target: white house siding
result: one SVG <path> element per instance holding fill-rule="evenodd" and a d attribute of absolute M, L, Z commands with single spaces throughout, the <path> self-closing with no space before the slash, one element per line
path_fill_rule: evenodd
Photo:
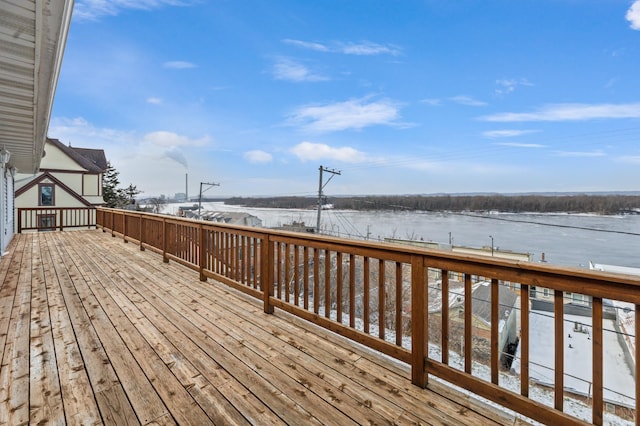
<path fill-rule="evenodd" d="M 4 168 L 0 168 L 0 210 L 1 214 L 0 223 L 0 251 L 4 253 L 14 234 L 14 181 L 12 172 Z"/>
<path fill-rule="evenodd" d="M 47 143 L 45 147 L 45 154 L 40 165 L 40 169 L 49 169 L 75 171 L 82 172 L 86 170 L 57 147 L 50 143 Z"/>
<path fill-rule="evenodd" d="M 49 179 L 45 179 L 40 183 L 51 183 L 55 185 L 54 195 L 55 201 L 55 205 L 51 208 L 62 207 L 87 207 L 82 202 L 75 197 L 64 190 L 61 186 L 57 185 Z M 37 184 L 20 195 L 16 200 L 15 208 L 29 208 L 38 207 L 38 198 L 39 196 Z"/>
<path fill-rule="evenodd" d="M 83 175 L 80 173 L 51 172 L 50 172 L 50 174 L 62 182 L 72 190 L 79 195 L 83 195 Z"/>
<path fill-rule="evenodd" d="M 83 191 L 82 195 L 88 198 L 94 196 L 101 196 L 101 185 L 99 175 L 93 174 L 83 174 Z"/>

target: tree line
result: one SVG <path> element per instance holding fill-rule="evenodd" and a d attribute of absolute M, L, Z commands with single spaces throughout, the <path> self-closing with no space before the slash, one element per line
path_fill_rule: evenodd
<path fill-rule="evenodd" d="M 544 195 L 540 194 L 520 195 L 508 195 L 492 194 L 490 195 L 442 195 L 428 196 L 418 195 L 333 197 L 324 201 L 323 204 L 332 204 L 334 208 L 366 211 L 375 210 L 389 210 L 448 211 L 456 212 L 471 211 L 494 211 L 518 213 L 530 212 L 547 213 L 590 213 L 606 215 L 619 214 L 640 214 L 640 195 L 625 195 L 617 194 L 595 195 L 580 194 L 572 195 Z M 317 198 L 288 196 L 260 198 L 252 197 L 235 197 L 225 200 L 225 204 L 262 208 L 307 209 L 317 208 Z"/>

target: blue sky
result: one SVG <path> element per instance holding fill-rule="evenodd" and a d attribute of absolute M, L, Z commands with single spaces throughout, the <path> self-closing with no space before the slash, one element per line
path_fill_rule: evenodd
<path fill-rule="evenodd" d="M 197 195 L 199 182 L 221 183 L 207 194 L 230 196 L 273 195 L 312 195 L 317 192 L 319 165 L 343 172 L 326 185 L 325 194 L 412 194 L 485 192 L 608 191 L 640 190 L 640 0 L 506 0 L 482 2 L 475 0 L 317 0 L 77 0 L 54 104 L 48 136 L 79 147 L 103 148 L 125 186 L 132 182 L 148 196 L 185 192 L 185 173 L 189 172 L 189 195 Z"/>

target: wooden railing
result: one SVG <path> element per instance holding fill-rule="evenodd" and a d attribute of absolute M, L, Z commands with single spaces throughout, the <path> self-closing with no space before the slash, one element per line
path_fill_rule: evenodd
<path fill-rule="evenodd" d="M 223 225 L 166 216 L 98 208 L 97 225 L 105 231 L 162 254 L 164 261 L 174 260 L 197 271 L 203 282 L 209 277 L 262 300 L 266 313 L 281 309 L 410 365 L 412 383 L 422 387 L 427 386 L 429 375 L 437 377 L 545 424 L 603 424 L 605 416 L 603 369 L 603 299 L 610 299 L 630 303 L 637 319 L 640 312 L 640 278 L 631 276 L 453 253 L 444 251 L 271 230 Z M 589 296 L 592 319 L 589 353 L 583 355 L 592 357 L 590 391 L 584 398 L 590 406 L 590 417 L 579 418 L 565 406 L 566 388 L 565 349 L 567 345 L 564 296 L 570 293 Z M 549 336 L 555 352 L 550 383 L 552 401 L 537 400 L 530 390 L 543 386 L 530 379 L 530 291 L 549 288 L 552 303 L 553 331 Z M 504 315 L 510 311 L 518 313 L 519 369 L 515 374 L 502 370 L 503 349 L 500 345 L 506 332 Z M 473 309 L 488 303 L 487 348 L 484 352 L 477 347 L 482 333 Z M 519 289 L 519 302 L 505 310 L 499 303 L 502 293 Z M 632 341 L 630 357 L 638 360 L 640 350 L 635 339 L 640 330 L 640 321 L 635 321 L 634 333 L 624 337 Z M 490 298 L 478 301 L 471 295 L 480 284 L 488 287 Z M 639 408 L 631 394 L 630 416 L 639 425 Z M 515 390 L 504 378 L 515 378 L 519 384 Z M 635 378 L 640 372 L 639 365 L 634 363 Z M 634 394 L 640 394 L 637 381 Z"/>
<path fill-rule="evenodd" d="M 35 208 L 17 208 L 17 232 L 20 233 L 24 231 L 33 230 L 43 231 L 56 230 L 62 231 L 69 228 L 91 228 L 96 226 L 96 209 L 92 207 L 64 208 L 47 207 L 39 207 Z"/>

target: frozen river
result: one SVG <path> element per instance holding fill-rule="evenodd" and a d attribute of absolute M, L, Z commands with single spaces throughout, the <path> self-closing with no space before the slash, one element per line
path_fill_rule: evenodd
<path fill-rule="evenodd" d="M 547 262 L 567 266 L 587 267 L 590 262 L 640 268 L 640 215 L 612 216 L 566 214 L 512 214 L 500 213 L 467 215 L 451 213 L 415 212 L 324 210 L 321 215 L 321 227 L 323 232 L 344 237 L 378 240 L 389 238 L 420 240 L 475 247 L 490 246 L 492 242 L 497 249 L 528 253 L 532 253 L 534 261 L 540 261 L 543 252 Z M 248 208 L 217 203 L 203 203 L 202 210 L 229 211 L 243 211 L 259 217 L 265 227 L 274 227 L 296 221 L 312 226 L 316 224 L 317 212 L 311 210 Z M 177 213 L 179 204 L 171 204 L 165 207 L 165 213 Z"/>

